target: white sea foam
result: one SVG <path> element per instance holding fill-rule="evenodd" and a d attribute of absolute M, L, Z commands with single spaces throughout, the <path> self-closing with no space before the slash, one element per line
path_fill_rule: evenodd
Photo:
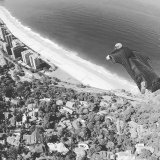
<path fill-rule="evenodd" d="M 48 39 L 41 36 L 37 33 L 32 31 L 32 29 L 28 27 L 22 25 L 16 18 L 12 16 L 8 10 L 3 7 L 0 7 L 0 17 L 5 23 L 11 32 L 25 44 L 37 52 L 43 57 L 48 60 L 52 62 L 66 72 L 84 84 L 92 86 L 97 88 L 109 90 L 112 89 L 125 89 L 130 90 L 136 92 L 138 91 L 136 86 L 132 83 L 129 82 L 123 78 L 120 77 L 115 74 L 111 73 L 109 70 L 105 69 L 102 67 L 85 60 L 77 56 L 78 54 L 64 49 L 57 44 Z"/>

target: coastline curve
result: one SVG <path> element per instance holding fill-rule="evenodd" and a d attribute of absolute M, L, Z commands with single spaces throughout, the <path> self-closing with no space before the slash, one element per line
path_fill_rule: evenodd
<path fill-rule="evenodd" d="M 102 67 L 92 63 L 79 57 L 75 54 L 71 52 L 64 49 L 57 44 L 48 39 L 43 37 L 39 34 L 35 32 L 30 28 L 22 25 L 21 22 L 11 15 L 11 13 L 5 8 L 1 6 L 0 7 L 0 17 L 4 22 L 8 28 L 12 33 L 15 36 L 19 39 L 25 44 L 41 55 L 41 57 L 50 62 L 56 65 L 70 75 L 79 81 L 86 85 L 90 85 L 92 87 L 108 90 L 115 89 L 125 89 L 133 92 L 137 92 L 138 90 L 136 86 L 123 78 L 115 74 L 112 74 L 109 70 L 105 69 Z"/>

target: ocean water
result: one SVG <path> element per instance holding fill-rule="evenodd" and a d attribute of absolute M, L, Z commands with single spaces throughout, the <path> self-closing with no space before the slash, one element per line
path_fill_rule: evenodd
<path fill-rule="evenodd" d="M 116 42 L 121 42 L 122 44 L 150 57 L 152 61 L 152 65 L 156 72 L 160 75 L 160 6 L 160 2 L 157 0 L 153 1 L 149 0 L 101 0 L 34 0 L 30 1 L 26 0 L 0 0 L 0 4 L 6 7 L 10 11 L 12 15 L 18 19 L 26 26 L 55 42 L 68 50 L 71 50 L 73 54 L 77 55 L 82 58 L 105 68 L 113 73 L 130 81 L 132 81 L 123 67 L 117 64 L 113 64 L 105 61 L 106 55 L 111 52 Z"/>

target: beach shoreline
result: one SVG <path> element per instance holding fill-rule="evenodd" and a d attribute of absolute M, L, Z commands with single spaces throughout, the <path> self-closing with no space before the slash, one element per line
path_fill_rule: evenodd
<path fill-rule="evenodd" d="M 125 89 L 130 91 L 137 92 L 137 87 L 126 80 L 122 78 L 117 76 L 116 74 L 112 74 L 111 72 L 106 70 L 100 66 L 91 63 L 65 50 L 49 40 L 42 37 L 37 33 L 33 32 L 30 28 L 24 26 L 15 18 L 3 7 L 0 7 L 0 18 L 3 20 L 7 27 L 15 37 L 16 37 L 26 45 L 32 49 L 36 52 L 40 54 L 40 57 L 50 64 L 54 64 L 69 75 L 85 85 L 89 85 L 89 86 L 106 90 L 121 89 Z"/>

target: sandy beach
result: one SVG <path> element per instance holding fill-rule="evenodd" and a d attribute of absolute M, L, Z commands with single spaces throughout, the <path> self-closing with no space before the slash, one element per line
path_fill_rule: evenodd
<path fill-rule="evenodd" d="M 8 28 L 12 33 L 12 34 L 18 38 L 25 44 L 41 55 L 41 57 L 50 63 L 54 63 L 56 65 L 61 69 L 79 81 L 86 85 L 90 85 L 90 86 L 102 89 L 110 90 L 113 89 L 124 89 L 132 91 L 137 92 L 137 88 L 134 84 L 129 82 L 113 73 L 109 72 L 111 71 L 106 70 L 102 67 L 85 60 L 79 57 L 74 53 L 70 51 L 67 51 L 60 47 L 58 45 L 34 32 L 29 28 L 24 26 L 15 18 L 3 7 L 0 7 L 0 18 L 4 21 Z"/>

